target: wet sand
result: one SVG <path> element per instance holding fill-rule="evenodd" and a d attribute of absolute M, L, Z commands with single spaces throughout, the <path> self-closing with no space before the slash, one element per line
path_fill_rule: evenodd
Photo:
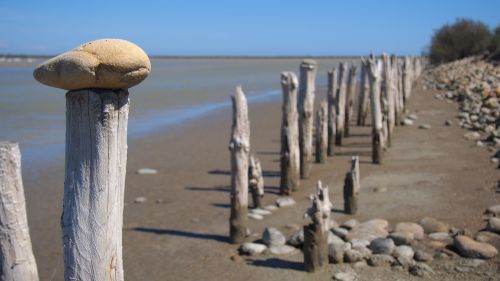
<path fill-rule="evenodd" d="M 329 273 L 311 275 L 303 271 L 301 253 L 291 256 L 262 256 L 232 260 L 238 246 L 227 243 L 229 208 L 229 153 L 228 146 L 231 116 L 230 108 L 226 108 L 203 118 L 129 142 L 129 151 L 126 184 L 123 239 L 125 280 L 329 280 Z M 476 231 L 484 226 L 481 215 L 485 208 L 500 201 L 500 196 L 495 190 L 499 171 L 488 161 L 489 151 L 463 139 L 464 131 L 456 126 L 444 127 L 444 121 L 457 115 L 456 106 L 433 98 L 434 92 L 415 90 L 409 108 L 419 111 L 415 126 L 396 128 L 393 145 L 387 152 L 383 165 L 371 165 L 371 146 L 370 127 L 352 127 L 352 136 L 346 139 L 344 146 L 336 150 L 336 155 L 328 159 L 326 164 L 314 164 L 310 179 L 301 181 L 301 190 L 294 194 L 298 204 L 292 207 L 280 209 L 262 221 L 248 220 L 253 235 L 248 240 L 257 240 L 266 226 L 276 226 L 288 236 L 293 232 L 286 225 L 308 223 L 301 217 L 309 204 L 308 195 L 313 191 L 318 178 L 330 186 L 330 196 L 335 208 L 332 218 L 340 223 L 352 217 L 359 219 L 384 218 L 391 222 L 416 221 L 425 216 L 432 216 L 448 222 L 455 226 Z M 39 171 L 24 174 L 30 230 L 41 280 L 63 280 L 63 273 L 59 219 L 61 214 L 63 183 L 63 158 Z M 249 113 L 251 124 L 251 149 L 262 162 L 266 193 L 263 203 L 272 204 L 278 198 L 281 107 L 281 99 L 264 103 L 250 104 Z M 352 154 L 360 154 L 361 187 L 359 215 L 349 216 L 341 212 L 343 180 Z M 387 276 L 378 269 L 367 269 L 361 272 L 361 280 L 369 280 L 373 276 Z M 143 167 L 158 169 L 157 175 L 139 175 L 134 172 Z M 389 271 L 391 278 L 401 277 L 410 280 L 416 279 L 405 272 L 393 272 Z M 142 204 L 134 204 L 134 198 L 144 196 L 149 200 Z M 433 127 L 427 131 L 416 127 L 426 122 Z M 388 192 L 380 193 L 372 192 L 375 187 L 386 187 Z M 324 91 L 318 91 L 317 99 L 325 95 Z"/>

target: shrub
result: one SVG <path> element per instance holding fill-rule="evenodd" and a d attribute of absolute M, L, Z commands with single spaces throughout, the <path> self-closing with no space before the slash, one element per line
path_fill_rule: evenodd
<path fill-rule="evenodd" d="M 437 63 L 447 62 L 475 55 L 479 55 L 491 50 L 492 46 L 493 34 L 486 25 L 478 21 L 467 19 L 459 19 L 452 25 L 446 24 L 435 32 L 431 40 L 430 53 L 430 58 L 432 62 Z M 495 32 L 500 32 L 499 27 Z"/>

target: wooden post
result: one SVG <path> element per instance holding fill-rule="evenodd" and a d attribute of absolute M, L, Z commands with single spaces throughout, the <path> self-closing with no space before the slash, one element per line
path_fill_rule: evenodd
<path fill-rule="evenodd" d="M 241 86 L 237 86 L 235 95 L 232 96 L 233 113 L 232 122 L 231 137 L 229 147 L 231 154 L 231 201 L 230 224 L 230 242 L 234 244 L 240 243 L 244 241 L 247 233 L 248 191 L 248 169 L 250 145 L 250 124 L 248 118 L 248 112 L 247 101 Z"/>
<path fill-rule="evenodd" d="M 345 118 L 346 91 L 346 84 L 348 64 L 345 62 L 339 64 L 339 76 L 338 80 L 339 86 L 338 92 L 336 96 L 336 110 L 337 116 L 336 121 L 336 132 L 335 137 L 336 139 L 335 144 L 339 146 L 342 145 L 342 140 L 344 136 Z"/>
<path fill-rule="evenodd" d="M 63 213 L 61 219 L 63 243 L 65 280 L 104 280 L 123 281 L 122 236 L 124 194 L 127 156 L 127 132 L 129 105 L 129 94 L 127 90 L 88 89 L 68 91 L 66 95 L 66 158 Z"/>
<path fill-rule="evenodd" d="M 401 114 L 400 99 L 399 82 L 400 79 L 398 75 L 398 60 L 397 56 L 393 54 L 392 56 L 391 54 L 391 71 L 392 79 L 391 77 L 392 83 L 392 88 L 394 95 L 393 94 L 394 112 L 395 110 L 394 117 L 394 123 L 395 127 L 400 125 L 402 121 Z"/>
<path fill-rule="evenodd" d="M 350 122 L 351 122 L 354 104 L 355 99 L 356 81 L 356 77 L 357 69 L 356 65 L 351 65 L 350 69 L 349 67 L 349 72 L 347 84 L 346 100 L 345 109 L 344 136 L 347 137 L 349 136 Z"/>
<path fill-rule="evenodd" d="M 336 130 L 336 102 L 337 88 L 338 88 L 337 84 L 338 72 L 336 68 L 332 68 L 332 70 L 328 71 L 327 75 L 328 87 L 327 96 L 328 94 L 328 143 L 327 152 L 328 156 L 334 156 L 334 145 Z"/>
<path fill-rule="evenodd" d="M 404 117 L 404 113 L 405 107 L 404 101 L 403 76 L 403 61 L 402 59 L 398 59 L 398 65 L 397 63 L 398 71 L 398 89 L 399 95 L 398 99 L 399 107 L 399 114 L 400 124 L 402 125 Z"/>
<path fill-rule="evenodd" d="M 382 112 L 380 98 L 380 91 L 381 79 L 382 65 L 379 60 L 376 60 L 373 53 L 368 60 L 366 66 L 369 73 L 370 85 L 371 118 L 372 120 L 372 162 L 378 164 L 382 164 L 384 142 L 382 132 L 382 126 L 383 128 L 382 119 Z"/>
<path fill-rule="evenodd" d="M 254 208 L 262 208 L 262 204 L 261 199 L 264 195 L 264 182 L 261 165 L 259 160 L 253 155 L 251 155 L 249 165 L 249 188 L 252 195 L 253 202 L 254 204 Z"/>
<path fill-rule="evenodd" d="M 395 104 L 393 83 L 392 68 L 389 56 L 385 52 L 382 56 L 383 64 L 383 77 L 385 92 L 385 98 L 387 102 L 386 120 L 387 122 L 387 137 L 386 142 L 389 147 L 391 146 L 392 137 L 395 125 Z"/>
<path fill-rule="evenodd" d="M 368 115 L 369 92 L 369 82 L 368 73 L 365 66 L 366 63 L 364 58 L 361 58 L 361 79 L 359 89 L 358 105 L 358 109 L 357 126 L 366 126 L 366 119 Z"/>
<path fill-rule="evenodd" d="M 360 189 L 360 183 L 359 160 L 359 156 L 352 156 L 351 169 L 345 176 L 344 189 L 344 209 L 346 213 L 351 214 L 356 214 L 358 210 L 358 197 Z"/>
<path fill-rule="evenodd" d="M 325 163 L 327 155 L 328 130 L 328 104 L 325 99 L 321 104 L 317 112 L 316 127 L 316 163 Z"/>
<path fill-rule="evenodd" d="M 297 93 L 298 81 L 296 75 L 291 72 L 283 72 L 281 75 L 281 84 L 283 95 L 282 117 L 281 132 L 281 168 L 280 189 L 280 193 L 284 195 L 290 195 L 292 191 L 298 190 L 300 183 L 300 160 L 299 135 L 297 105 Z"/>
<path fill-rule="evenodd" d="M 24 190 L 21 173 L 21 154 L 17 143 L 4 142 L 0 142 L 0 227 L 1 231 L 0 240 L 0 280 L 11 281 L 21 281 L 25 280 L 38 281 L 39 279 L 35 258 L 33 254 L 28 225 L 25 202 Z"/>
<path fill-rule="evenodd" d="M 411 61 L 409 56 L 404 57 L 403 70 L 403 82 L 402 80 L 404 107 L 406 109 L 407 105 L 411 92 L 412 83 L 411 78 L 412 73 L 411 68 Z"/>
<path fill-rule="evenodd" d="M 304 257 L 304 263 L 306 271 L 311 272 L 315 272 L 326 269 L 328 265 L 328 248 L 327 239 L 329 228 L 330 215 L 332 207 L 329 197 L 327 186 L 323 187 L 320 180 L 317 184 L 317 189 L 315 193 L 311 195 L 312 206 L 307 210 L 304 216 L 311 219 L 312 223 L 308 225 L 304 226 L 304 243 L 303 247 Z"/>
<path fill-rule="evenodd" d="M 300 66 L 299 100 L 298 108 L 299 110 L 299 134 L 300 156 L 300 174 L 302 179 L 307 179 L 310 175 L 311 164 L 312 158 L 313 132 L 313 121 L 315 90 L 315 82 L 317 66 L 316 62 L 312 60 L 304 60 Z"/>

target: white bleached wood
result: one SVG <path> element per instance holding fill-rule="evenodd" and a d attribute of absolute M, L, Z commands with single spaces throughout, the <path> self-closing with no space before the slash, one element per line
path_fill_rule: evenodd
<path fill-rule="evenodd" d="M 366 119 L 368 115 L 369 93 L 369 82 L 368 73 L 365 66 L 366 62 L 365 63 L 365 58 L 361 58 L 361 72 L 360 76 L 361 78 L 359 89 L 358 103 L 358 107 L 357 126 L 366 126 Z"/>
<path fill-rule="evenodd" d="M 391 77 L 392 82 L 391 86 L 394 94 L 393 96 L 394 110 L 394 125 L 398 127 L 401 123 L 401 109 L 399 101 L 400 99 L 399 83 L 398 68 L 398 59 L 396 55 L 392 55 L 391 58 L 391 73 L 392 79 Z"/>
<path fill-rule="evenodd" d="M 69 91 L 66 95 L 66 160 L 63 213 L 61 218 L 64 258 L 64 270 L 65 280 L 87 280 L 120 281 L 124 280 L 123 269 L 122 246 L 123 205 L 127 155 L 127 129 L 129 106 L 129 95 L 127 90 L 107 90 L 92 89 Z"/>
<path fill-rule="evenodd" d="M 358 210 L 358 200 L 360 189 L 360 181 L 359 160 L 359 156 L 353 156 L 351 163 L 351 170 L 346 174 L 344 184 L 344 209 L 346 213 L 351 214 L 356 214 Z"/>
<path fill-rule="evenodd" d="M 403 76 L 402 85 L 403 89 L 403 93 L 404 107 L 406 109 L 409 98 L 410 98 L 412 85 L 412 71 L 411 60 L 409 56 L 404 57 L 403 69 L 403 73 L 402 71 Z"/>
<path fill-rule="evenodd" d="M 248 108 L 246 98 L 241 87 L 237 86 L 236 93 L 232 97 L 233 112 L 232 121 L 231 137 L 229 147 L 231 154 L 231 195 L 230 230 L 230 241 L 235 244 L 243 242 L 247 233 L 248 192 L 248 171 L 250 144 L 250 125 L 248 117 Z"/>
<path fill-rule="evenodd" d="M 325 163 L 327 155 L 328 130 L 328 104 L 326 100 L 320 103 L 320 107 L 317 112 L 316 121 L 316 163 Z"/>
<path fill-rule="evenodd" d="M 350 127 L 350 123 L 352 119 L 352 117 L 355 99 L 356 83 L 357 66 L 355 65 L 351 65 L 349 69 L 348 79 L 347 84 L 346 101 L 345 108 L 344 133 L 345 137 L 349 136 Z"/>
<path fill-rule="evenodd" d="M 371 108 L 372 130 L 372 159 L 373 163 L 382 164 L 383 154 L 384 141 L 382 133 L 383 124 L 380 91 L 381 85 L 382 65 L 380 60 L 376 60 L 372 54 L 367 61 L 366 66 L 369 74 L 370 84 L 370 96 Z"/>
<path fill-rule="evenodd" d="M 254 155 L 251 155 L 249 162 L 249 189 L 252 194 L 253 204 L 254 202 L 253 208 L 263 208 L 261 200 L 264 195 L 264 179 L 262 174 L 262 170 L 260 162 Z"/>
<path fill-rule="evenodd" d="M 328 143 L 327 152 L 328 156 L 334 156 L 334 146 L 336 130 L 336 98 L 338 87 L 337 83 L 338 73 L 337 68 L 333 68 L 327 73 L 328 89 L 327 93 L 328 97 Z"/>
<path fill-rule="evenodd" d="M 387 146 L 391 147 L 391 143 L 395 124 L 396 113 L 395 108 L 395 97 L 393 82 L 392 67 L 390 58 L 385 52 L 382 56 L 383 66 L 383 77 L 385 92 L 385 98 L 387 102 L 386 120 L 387 124 L 387 139 L 386 137 Z"/>
<path fill-rule="evenodd" d="M 307 179 L 310 175 L 312 157 L 313 143 L 314 101 L 315 97 L 315 82 L 317 67 L 316 61 L 310 60 L 304 60 L 300 66 L 300 78 L 298 98 L 299 124 L 299 134 L 300 156 L 300 174 L 302 179 Z"/>
<path fill-rule="evenodd" d="M 283 95 L 282 115 L 281 134 L 281 168 L 280 189 L 280 193 L 284 195 L 290 195 L 292 191 L 298 190 L 300 183 L 300 159 L 298 118 L 297 107 L 297 93 L 298 81 L 296 75 L 291 72 L 283 72 L 281 75 L 281 84 Z"/>
<path fill-rule="evenodd" d="M 18 144 L 9 142 L 0 142 L 0 238 L 0 280 L 7 281 L 38 281 L 39 279 L 36 262 L 33 254 L 26 212 L 24 190 L 21 173 L 21 156 Z"/>
<path fill-rule="evenodd" d="M 335 144 L 339 146 L 342 145 L 342 139 L 344 138 L 345 118 L 346 93 L 347 89 L 347 77 L 348 63 L 344 62 L 339 64 L 339 74 L 338 83 L 339 87 L 338 92 L 336 98 L 336 114 L 337 112 L 336 125 Z"/>

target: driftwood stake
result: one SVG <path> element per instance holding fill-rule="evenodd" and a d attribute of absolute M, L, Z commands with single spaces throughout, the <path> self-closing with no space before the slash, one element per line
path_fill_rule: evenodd
<path fill-rule="evenodd" d="M 400 125 L 402 121 L 401 114 L 400 94 L 399 87 L 399 81 L 400 79 L 398 75 L 398 69 L 399 65 L 397 56 L 392 54 L 391 59 L 391 69 L 392 81 L 392 85 L 391 85 L 394 93 L 393 97 L 394 109 L 395 112 L 394 117 L 394 123 L 395 127 Z"/>
<path fill-rule="evenodd" d="M 328 262 L 328 248 L 327 239 L 329 228 L 329 219 L 332 207 L 329 197 L 327 186 L 323 187 L 320 180 L 317 184 L 317 189 L 315 193 L 311 195 L 312 206 L 307 210 L 304 216 L 311 219 L 312 223 L 308 225 L 304 226 L 304 243 L 303 247 L 304 257 L 304 263 L 306 271 L 311 272 L 316 272 L 327 268 Z"/>
<path fill-rule="evenodd" d="M 353 156 L 351 164 L 351 170 L 346 174 L 344 184 L 344 209 L 346 213 L 351 214 L 356 214 L 358 210 L 358 197 L 360 189 L 360 183 L 359 160 L 359 156 Z"/>
<path fill-rule="evenodd" d="M 356 79 L 357 68 L 356 65 L 352 65 L 349 69 L 348 79 L 347 84 L 346 101 L 345 108 L 344 133 L 345 137 L 349 136 L 350 123 L 352 118 L 354 103 L 355 99 Z"/>
<path fill-rule="evenodd" d="M 404 109 L 406 109 L 409 98 L 411 94 L 412 82 L 412 71 L 411 60 L 409 56 L 405 56 L 403 64 L 403 69 L 402 73 L 403 77 L 402 83 L 403 91 Z"/>
<path fill-rule="evenodd" d="M 261 165 L 259 160 L 253 155 L 251 155 L 249 165 L 249 188 L 252 195 L 253 202 L 254 204 L 254 208 L 262 208 L 261 198 L 264 196 L 264 182 Z"/>
<path fill-rule="evenodd" d="M 383 77 L 385 93 L 385 98 L 387 102 L 386 118 L 387 136 L 386 143 L 387 141 L 387 146 L 391 146 L 392 137 L 395 124 L 395 105 L 393 81 L 392 68 L 389 56 L 386 54 L 382 54 L 383 66 Z"/>
<path fill-rule="evenodd" d="M 361 58 L 361 79 L 359 89 L 358 105 L 358 109 L 357 126 L 366 126 L 366 119 L 368 115 L 369 91 L 369 80 L 368 73 L 365 66 L 366 63 L 364 58 Z"/>
<path fill-rule="evenodd" d="M 283 72 L 281 75 L 281 83 L 283 95 L 282 117 L 281 132 L 281 168 L 280 191 L 282 195 L 290 195 L 292 191 L 294 191 L 298 189 L 300 185 L 300 160 L 299 137 L 297 103 L 297 93 L 298 81 L 296 75 L 291 72 Z"/>
<path fill-rule="evenodd" d="M 27 220 L 24 191 L 21 173 L 21 155 L 20 153 L 18 143 L 0 142 L 0 231 L 0 274 L 0 280 L 11 281 L 21 281 L 25 280 L 34 281 L 38 281 L 39 279 L 36 263 L 34 258 Z"/>
<path fill-rule="evenodd" d="M 381 78 L 382 64 L 378 61 L 377 61 L 373 55 L 371 55 L 367 62 L 366 66 L 369 73 L 370 85 L 370 95 L 372 123 L 372 159 L 373 163 L 380 164 L 382 163 L 384 142 L 382 133 L 382 129 L 383 125 L 380 90 L 381 82 Z"/>
<path fill-rule="evenodd" d="M 339 87 L 338 92 L 336 98 L 336 110 L 337 116 L 336 121 L 336 132 L 335 137 L 336 139 L 335 144 L 339 146 L 342 145 L 342 140 L 344 136 L 345 118 L 346 91 L 347 75 L 348 63 L 344 62 L 339 64 L 339 74 L 338 79 Z"/>
<path fill-rule="evenodd" d="M 231 137 L 229 147 L 231 154 L 231 201 L 230 224 L 230 241 L 235 244 L 243 242 L 245 239 L 247 231 L 248 187 L 248 171 L 250 144 L 250 126 L 248 118 L 248 110 L 246 98 L 241 87 L 237 86 L 235 95 L 232 96 L 233 113 L 232 122 Z"/>
<path fill-rule="evenodd" d="M 300 66 L 299 102 L 298 106 L 299 110 L 299 134 L 300 156 L 300 172 L 301 178 L 305 179 L 309 177 L 310 173 L 312 157 L 313 133 L 313 117 L 314 109 L 316 66 L 316 62 L 311 60 L 304 60 Z"/>
<path fill-rule="evenodd" d="M 327 152 L 328 156 L 334 156 L 334 146 L 336 130 L 336 107 L 335 107 L 337 91 L 338 86 L 337 85 L 338 72 L 336 68 L 332 68 L 332 70 L 328 71 L 327 75 L 328 87 L 327 96 L 328 94 L 328 143 Z"/>
<path fill-rule="evenodd" d="M 320 107 L 317 112 L 316 127 L 316 163 L 325 163 L 327 155 L 328 130 L 328 104 L 326 100 L 321 103 Z"/>
<path fill-rule="evenodd" d="M 65 280 L 107 280 L 120 281 L 124 280 L 123 272 L 122 245 L 123 208 L 127 153 L 127 130 L 129 106 L 129 95 L 127 90 L 90 89 L 69 91 L 66 95 L 66 159 L 63 212 L 61 219 L 65 271 L 64 269 Z"/>

